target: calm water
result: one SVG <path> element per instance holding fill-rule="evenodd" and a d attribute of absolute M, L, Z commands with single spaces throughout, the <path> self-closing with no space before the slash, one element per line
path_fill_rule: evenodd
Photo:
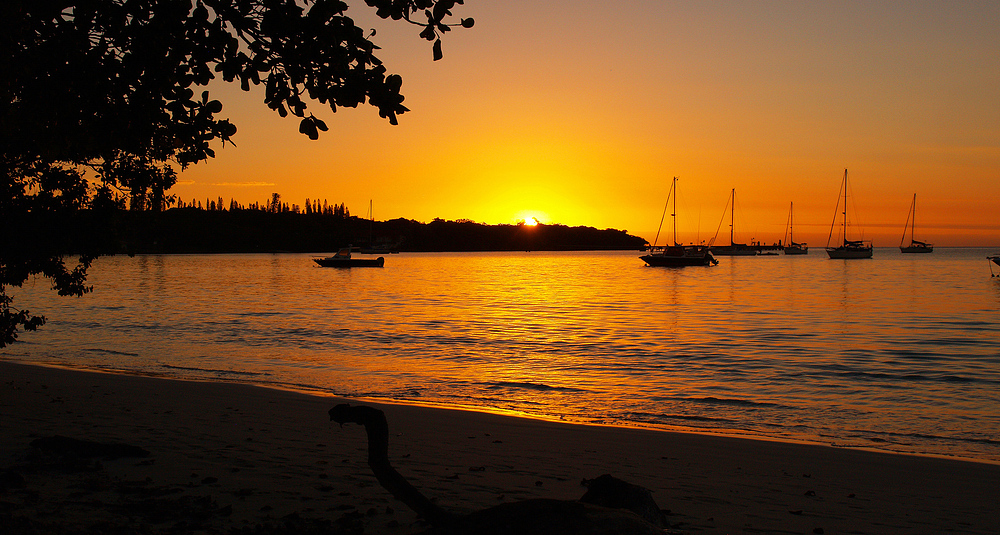
<path fill-rule="evenodd" d="M 24 342 L 0 351 L 0 358 L 202 380 L 247 382 L 357 396 L 512 410 L 575 421 L 713 430 L 909 452 L 934 453 L 1000 461 L 1000 278 L 991 279 L 985 249 L 939 249 L 930 255 L 905 255 L 889 248 L 876 250 L 873 260 L 833 261 L 820 248 L 803 257 L 722 258 L 715 268 L 647 268 L 634 252 L 566 253 L 403 254 L 387 256 L 386 267 L 345 270 L 314 267 L 309 255 L 142 256 L 101 258 L 91 270 L 95 293 L 81 298 L 58 298 L 43 279 L 15 293 L 17 305 L 45 313 L 51 321 L 39 332 L 22 335 Z"/>

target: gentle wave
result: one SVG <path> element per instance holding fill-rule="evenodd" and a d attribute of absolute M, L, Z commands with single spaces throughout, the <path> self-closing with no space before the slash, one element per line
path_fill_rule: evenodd
<path fill-rule="evenodd" d="M 130 356 L 134 357 L 138 357 L 140 355 L 136 353 L 97 348 L 86 348 L 81 351 L 96 353 L 102 353 L 110 355 Z"/>
<path fill-rule="evenodd" d="M 161 364 L 160 368 L 167 370 L 189 371 L 216 374 L 223 376 L 246 376 L 250 377 L 265 376 L 272 375 L 269 373 L 232 370 L 218 369 L 178 366 L 165 364 Z"/>
<path fill-rule="evenodd" d="M 544 384 L 521 382 L 511 382 L 500 381 L 496 382 L 487 382 L 475 383 L 490 389 L 503 389 L 508 388 L 547 391 L 580 392 L 586 392 L 586 390 L 576 388 L 564 387 L 557 387 Z"/>

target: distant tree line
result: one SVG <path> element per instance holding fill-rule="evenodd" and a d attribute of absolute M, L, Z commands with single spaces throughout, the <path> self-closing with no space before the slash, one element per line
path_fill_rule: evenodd
<path fill-rule="evenodd" d="M 385 221 L 373 221 L 351 215 L 345 205 L 311 202 L 307 211 L 280 203 L 280 196 L 274 195 L 271 203 L 254 203 L 244 206 L 231 201 L 227 210 L 221 199 L 209 200 L 207 210 L 201 201 L 177 201 L 180 207 L 157 211 L 118 210 L 114 215 L 116 232 L 109 233 L 105 223 L 109 214 L 97 214 L 90 210 L 81 210 L 73 222 L 66 222 L 61 228 L 74 229 L 69 233 L 56 234 L 65 246 L 101 239 L 108 250 L 120 254 L 295 252 L 330 252 L 346 246 L 375 247 L 405 252 L 460 251 L 622 250 L 642 248 L 646 240 L 615 229 L 598 229 L 586 226 L 505 224 L 488 225 L 468 220 L 451 221 L 436 219 L 428 223 L 401 218 Z"/>
<path fill-rule="evenodd" d="M 206 198 L 204 205 L 200 200 L 193 199 L 186 203 L 181 197 L 176 197 L 176 208 L 187 208 L 212 211 L 229 211 L 233 212 L 244 210 L 261 211 L 271 213 L 297 213 L 327 215 L 342 218 L 350 217 L 350 213 L 345 204 L 328 204 L 326 198 L 321 202 L 317 199 L 313 200 L 306 198 L 303 206 L 282 202 L 280 194 L 274 192 L 268 202 L 260 203 L 254 202 L 246 205 L 238 203 L 235 199 L 229 199 L 228 210 L 221 196 L 214 200 Z M 168 199 L 163 207 L 164 210 L 174 204 L 174 199 Z"/>

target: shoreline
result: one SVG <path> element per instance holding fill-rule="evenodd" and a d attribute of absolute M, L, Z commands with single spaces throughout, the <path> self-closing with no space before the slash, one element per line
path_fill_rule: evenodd
<path fill-rule="evenodd" d="M 345 533 L 410 534 L 427 526 L 379 485 L 367 466 L 365 432 L 355 424 L 339 427 L 328 420 L 326 410 L 345 399 L 237 384 L 196 382 L 54 368 L 0 361 L 0 470 L 7 482 L 0 489 L 0 519 L 16 527 L 45 527 L 38 532 L 68 532 L 99 528 L 129 528 L 141 533 L 192 532 L 219 533 L 299 522 L 326 522 Z M 581 480 L 607 473 L 649 489 L 673 529 L 688 533 L 784 532 L 823 533 L 996 533 L 996 486 L 1000 480 L 1000 465 L 803 444 L 643 429 L 579 425 L 461 410 L 369 402 L 386 412 L 390 434 L 389 455 L 397 470 L 444 508 L 465 512 L 526 498 L 578 499 L 582 494 Z M 149 457 L 88 461 L 74 469 L 32 452 L 31 441 L 56 435 L 105 443 L 122 443 L 149 450 Z M 10 472 L 23 477 L 23 487 L 9 482 Z"/>
<path fill-rule="evenodd" d="M 213 384 L 227 384 L 242 385 L 312 396 L 354 400 L 376 405 L 409 406 L 436 409 L 461 411 L 571 425 L 647 430 L 655 432 L 691 434 L 750 440 L 796 444 L 888 454 L 960 461 L 1000 466 L 1000 459 L 980 458 L 955 454 L 905 450 L 844 442 L 840 443 L 806 435 L 800 437 L 767 435 L 748 430 L 728 428 L 692 427 L 673 424 L 662 424 L 620 420 L 602 422 L 567 419 L 560 417 L 507 409 L 385 397 L 344 396 L 318 388 L 292 384 L 260 382 L 252 380 L 221 380 L 175 377 L 166 374 L 146 373 L 129 370 L 67 365 L 62 363 L 41 363 L 0 359 L 0 364 L 7 362 L 14 364 L 88 373 L 106 374 L 174 381 Z"/>

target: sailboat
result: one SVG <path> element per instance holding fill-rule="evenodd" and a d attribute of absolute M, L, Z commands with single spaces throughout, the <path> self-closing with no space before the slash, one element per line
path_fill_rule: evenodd
<path fill-rule="evenodd" d="M 843 192 L 844 208 L 842 213 L 843 217 L 843 243 L 835 247 L 830 247 L 830 241 L 836 221 L 836 215 L 831 226 L 830 237 L 829 235 L 826 250 L 831 259 L 846 259 L 871 258 L 873 253 L 873 247 L 870 241 L 858 240 L 848 240 L 847 235 L 847 215 L 848 193 L 848 176 L 847 169 L 845 169 L 843 181 Z M 838 198 L 838 211 L 840 207 L 840 198 Z"/>
<path fill-rule="evenodd" d="M 915 202 L 916 194 L 914 194 L 907 222 L 909 226 L 911 240 L 908 246 L 903 245 L 906 235 L 906 226 L 904 226 L 904 232 L 899 246 L 901 253 L 929 253 L 933 251 L 933 245 L 913 239 L 913 234 L 915 223 Z"/>
<path fill-rule="evenodd" d="M 368 214 L 369 224 L 369 232 L 368 245 L 360 248 L 359 252 L 363 254 L 395 254 L 399 252 L 399 244 L 391 244 L 382 238 L 376 242 L 373 233 L 374 218 L 373 207 L 373 202 L 371 199 Z"/>
<path fill-rule="evenodd" d="M 792 230 L 793 226 L 793 203 L 790 202 L 790 207 L 785 237 L 786 241 L 783 250 L 785 255 L 797 255 L 808 254 L 808 248 L 806 243 L 798 243 L 794 242 L 793 234 Z"/>
<path fill-rule="evenodd" d="M 718 246 L 714 245 L 711 247 L 713 254 L 728 256 L 755 256 L 759 252 L 757 248 L 744 244 L 738 244 L 734 242 L 735 196 L 735 188 L 732 188 L 730 205 L 731 203 L 730 245 L 726 246 L 724 245 Z"/>
<path fill-rule="evenodd" d="M 640 257 L 648 266 L 663 267 L 702 266 L 715 265 L 719 263 L 714 257 L 708 245 L 682 245 L 676 241 L 676 183 L 678 179 L 674 176 L 671 188 L 657 234 L 653 244 L 647 248 L 648 253 Z M 661 246 L 656 245 L 667 207 L 670 203 L 671 195 L 673 199 L 673 209 L 671 215 L 673 219 L 673 245 Z"/>

